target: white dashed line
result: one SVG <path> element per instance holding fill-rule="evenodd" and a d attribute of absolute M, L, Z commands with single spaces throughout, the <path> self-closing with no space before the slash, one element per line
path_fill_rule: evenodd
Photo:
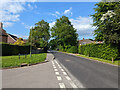
<path fill-rule="evenodd" d="M 60 70 L 64 72 L 64 70 L 62 69 Z"/>
<path fill-rule="evenodd" d="M 59 66 L 60 69 L 63 67 Z"/>
<path fill-rule="evenodd" d="M 56 69 L 54 69 L 54 71 L 59 71 Z"/>
<path fill-rule="evenodd" d="M 56 75 L 59 75 L 59 72 L 55 72 Z"/>
<path fill-rule="evenodd" d="M 70 81 L 71 80 L 69 76 L 66 76 L 66 79 Z"/>
<path fill-rule="evenodd" d="M 52 68 L 57 68 L 55 66 Z"/>
<path fill-rule="evenodd" d="M 59 81 L 63 79 L 59 76 L 57 76 L 57 78 Z"/>
<path fill-rule="evenodd" d="M 65 88 L 65 87 L 64 83 L 59 83 L 60 88 Z"/>
<path fill-rule="evenodd" d="M 56 75 L 58 81 L 61 81 L 62 80 L 61 76 L 59 76 L 60 74 L 59 74 L 58 69 L 56 68 L 55 63 L 58 65 L 58 66 L 61 70 L 64 76 L 65 75 L 66 78 L 68 80 L 71 86 L 74 88 L 79 88 L 72 81 L 71 78 L 67 75 L 67 73 L 64 71 L 64 69 L 62 69 L 62 67 L 58 63 L 56 60 L 54 62 L 52 60 L 53 67 L 55 72 L 55 73 L 57 76 Z M 59 83 L 60 88 L 67 88 L 65 87 L 64 83 Z M 54 62 L 56 62 L 54 63 Z"/>
<path fill-rule="evenodd" d="M 65 72 L 62 73 L 65 75 L 67 75 L 67 73 Z"/>
<path fill-rule="evenodd" d="M 71 86 L 74 88 L 79 88 L 72 82 L 70 82 Z"/>

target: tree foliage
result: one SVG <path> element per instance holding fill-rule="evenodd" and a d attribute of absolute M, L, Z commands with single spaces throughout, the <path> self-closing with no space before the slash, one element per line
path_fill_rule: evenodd
<path fill-rule="evenodd" d="M 22 38 L 18 38 L 16 42 L 15 41 L 14 45 L 24 45 L 25 43 Z"/>
<path fill-rule="evenodd" d="M 33 44 L 31 45 L 37 48 L 39 48 L 37 47 L 47 49 L 48 43 L 49 38 L 50 40 L 49 27 L 49 23 L 48 23 L 43 20 L 39 21 L 39 22 L 35 24 L 35 27 L 31 29 L 29 37 L 29 42 L 30 42 Z"/>
<path fill-rule="evenodd" d="M 120 2 L 100 2 L 95 5 L 98 7 L 94 8 L 94 9 L 96 13 L 94 15 L 90 15 L 92 16 L 94 21 L 93 26 L 96 26 L 97 27 L 95 31 L 94 30 L 94 35 L 96 35 L 95 39 L 98 41 L 105 41 L 105 43 L 112 43 L 116 44 L 120 42 Z M 101 19 L 108 11 L 112 11 L 117 15 L 115 15 L 112 17 L 108 15 L 107 14 L 107 18 L 103 21 Z"/>
<path fill-rule="evenodd" d="M 55 24 L 52 28 L 51 30 L 52 34 L 51 32 L 52 36 L 53 37 L 54 37 L 56 41 L 58 46 L 62 46 L 64 49 L 68 47 L 66 46 L 73 46 L 77 45 L 77 41 L 78 33 L 77 35 L 76 30 L 71 23 L 68 18 L 69 17 L 63 16 L 59 19 L 57 19 Z"/>

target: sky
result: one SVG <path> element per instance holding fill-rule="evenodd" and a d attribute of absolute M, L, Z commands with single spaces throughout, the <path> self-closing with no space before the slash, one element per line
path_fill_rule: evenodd
<path fill-rule="evenodd" d="M 0 22 L 3 22 L 4 28 L 7 31 L 5 32 L 18 36 L 16 37 L 21 37 L 25 39 L 27 39 L 29 35 L 30 29 L 30 28 L 34 26 L 34 24 L 43 19 L 44 20 L 49 23 L 51 29 L 53 25 L 54 26 L 56 19 L 58 19 L 64 15 L 65 16 L 67 16 L 73 25 L 76 30 L 77 28 L 77 32 L 79 36 L 79 40 L 83 39 L 83 38 L 87 39 L 92 38 L 90 39 L 94 39 L 93 32 L 95 29 L 96 28 L 92 26 L 93 21 L 92 17 L 89 16 L 95 13 L 95 12 L 93 8 L 95 8 L 95 4 L 99 2 L 79 2 L 43 2 L 42 1 L 40 2 L 33 0 L 35 1 L 25 2 L 27 1 L 21 2 L 9 2 L 6 0 L 5 0 L 0 3 Z"/>

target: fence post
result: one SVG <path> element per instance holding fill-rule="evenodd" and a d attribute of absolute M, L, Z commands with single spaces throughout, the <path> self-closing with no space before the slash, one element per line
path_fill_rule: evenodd
<path fill-rule="evenodd" d="M 114 63 L 114 58 L 112 56 L 112 63 Z"/>
<path fill-rule="evenodd" d="M 20 57 L 20 53 L 18 54 L 19 56 L 19 61 L 21 67 Z"/>

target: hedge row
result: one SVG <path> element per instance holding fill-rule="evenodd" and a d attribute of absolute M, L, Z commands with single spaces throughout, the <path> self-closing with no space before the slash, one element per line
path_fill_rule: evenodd
<path fill-rule="evenodd" d="M 1 45 L 2 45 L 2 56 L 13 55 L 18 55 L 19 53 L 22 54 L 28 54 L 30 51 L 30 46 L 21 46 L 15 45 L 5 44 L 0 44 Z"/>
<path fill-rule="evenodd" d="M 81 54 L 88 56 L 102 58 L 103 59 L 112 60 L 112 58 L 117 59 L 119 56 L 119 54 L 117 46 L 108 45 L 104 44 L 86 44 L 88 45 L 83 45 L 79 46 L 79 48 L 78 53 Z"/>

